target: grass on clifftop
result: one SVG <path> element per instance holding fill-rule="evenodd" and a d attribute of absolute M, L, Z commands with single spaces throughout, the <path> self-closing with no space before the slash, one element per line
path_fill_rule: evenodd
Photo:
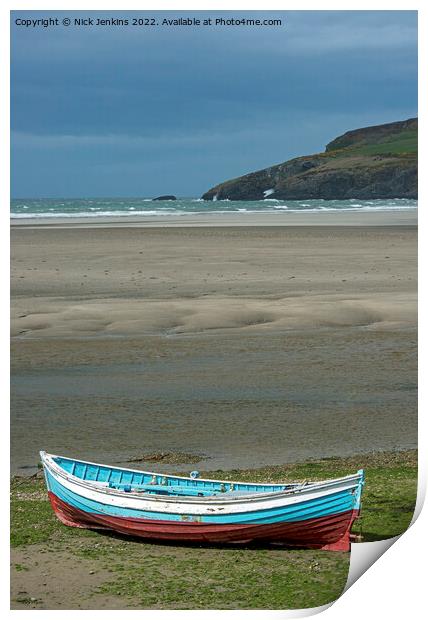
<path fill-rule="evenodd" d="M 355 145 L 350 146 L 336 151 L 337 154 L 345 156 L 354 155 L 365 155 L 369 156 L 382 155 L 391 155 L 398 156 L 408 154 L 412 154 L 416 155 L 418 151 L 418 133 L 416 129 L 408 129 L 398 134 L 394 134 L 390 137 L 378 143 Z"/>
<path fill-rule="evenodd" d="M 272 547 L 185 546 L 145 543 L 123 537 L 63 526 L 55 517 L 46 496 L 43 480 L 16 478 L 12 480 L 11 505 L 11 540 L 13 548 L 26 550 L 30 557 L 32 548 L 48 553 L 66 553 L 76 558 L 76 570 L 79 570 L 78 558 L 87 558 L 93 562 L 94 571 L 106 571 L 109 576 L 94 590 L 94 594 L 122 597 L 124 608 L 195 609 L 290 609 L 323 605 L 339 597 L 346 583 L 349 565 L 349 554 L 311 550 L 290 550 Z M 277 482 L 308 479 L 316 480 L 349 474 L 364 466 L 366 471 L 366 486 L 364 490 L 362 515 L 353 530 L 362 534 L 364 541 L 381 540 L 406 531 L 413 514 L 417 485 L 417 451 L 406 451 L 340 459 L 336 458 L 316 460 L 303 464 L 270 467 L 254 470 L 204 472 L 208 477 Z M 26 574 L 26 566 L 22 561 L 14 568 L 21 576 Z"/>

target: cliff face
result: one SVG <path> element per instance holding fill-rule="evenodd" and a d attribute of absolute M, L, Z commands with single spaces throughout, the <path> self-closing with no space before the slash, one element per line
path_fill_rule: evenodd
<path fill-rule="evenodd" d="M 417 198 L 417 118 L 403 121 L 349 131 L 328 144 L 324 153 L 301 157 L 222 183 L 212 188 L 201 197 L 206 200 L 262 200 L 269 197 L 282 200 L 333 199 Z"/>

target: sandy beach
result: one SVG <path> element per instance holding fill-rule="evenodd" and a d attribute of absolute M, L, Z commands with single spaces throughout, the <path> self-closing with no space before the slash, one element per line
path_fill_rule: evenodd
<path fill-rule="evenodd" d="M 33 471 L 40 449 L 106 462 L 124 462 L 158 451 L 183 452 L 195 456 L 201 468 L 250 467 L 323 457 L 416 447 L 416 230 L 414 213 L 332 214 L 320 222 L 319 214 L 297 216 L 286 226 L 250 218 L 234 221 L 216 216 L 220 226 L 159 222 L 61 222 L 31 221 L 12 225 L 12 471 Z"/>

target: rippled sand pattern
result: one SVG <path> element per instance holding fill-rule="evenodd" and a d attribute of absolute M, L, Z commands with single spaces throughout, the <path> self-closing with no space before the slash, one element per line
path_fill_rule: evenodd
<path fill-rule="evenodd" d="M 34 467 L 39 448 L 99 460 L 124 462 L 146 452 L 167 451 L 206 455 L 200 466 L 243 467 L 375 450 L 414 447 L 416 443 L 416 232 L 414 226 L 332 227 L 140 228 L 80 228 L 40 229 L 20 226 L 12 230 L 12 396 L 12 432 L 13 468 Z"/>

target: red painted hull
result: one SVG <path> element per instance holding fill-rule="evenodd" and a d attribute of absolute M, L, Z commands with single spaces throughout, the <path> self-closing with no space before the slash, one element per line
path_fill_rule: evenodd
<path fill-rule="evenodd" d="M 255 541 L 281 543 L 289 547 L 313 548 L 342 551 L 350 551 L 350 531 L 353 521 L 358 515 L 358 511 L 354 510 L 326 517 L 310 519 L 296 523 L 252 524 L 208 524 L 201 522 L 184 522 L 118 517 L 100 514 L 92 514 L 84 512 L 64 502 L 50 491 L 49 498 L 56 515 L 65 525 L 93 529 L 107 529 L 131 536 L 147 539 L 181 542 L 206 543 L 247 543 Z"/>

